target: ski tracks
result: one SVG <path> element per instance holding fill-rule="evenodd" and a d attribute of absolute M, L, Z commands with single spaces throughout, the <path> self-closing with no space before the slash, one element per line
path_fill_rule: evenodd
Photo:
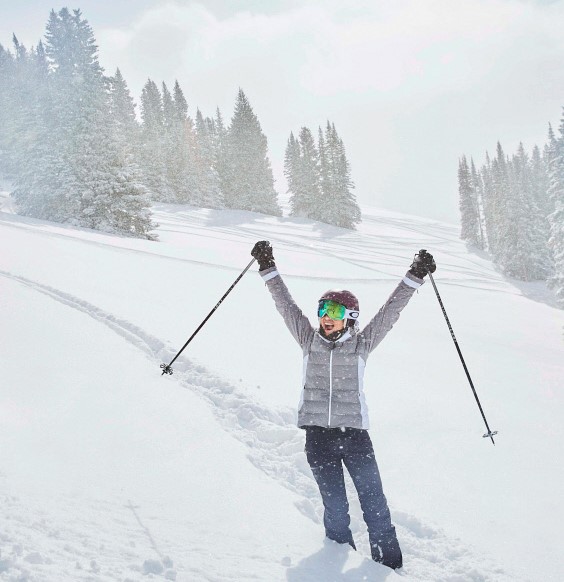
<path fill-rule="evenodd" d="M 196 365 L 183 356 L 174 365 L 174 378 L 184 387 L 197 394 L 209 403 L 222 426 L 235 438 L 246 445 L 248 459 L 257 468 L 297 495 L 296 507 L 307 517 L 318 523 L 322 522 L 322 505 L 303 451 L 304 433 L 295 426 L 295 411 L 288 409 L 272 410 L 200 365 Z M 440 580 L 453 582 L 472 581 L 508 581 L 516 578 L 495 567 L 487 557 L 479 556 L 460 541 L 449 538 L 439 529 L 424 524 L 411 515 L 391 509 L 408 564 L 402 573 L 411 580 Z M 90 317 L 103 324 L 140 350 L 156 363 L 170 361 L 175 353 L 165 343 L 128 321 L 120 318 L 78 297 L 35 281 L 0 270 L 0 275 L 24 285 Z M 360 550 L 369 555 L 368 543 L 359 502 L 351 501 L 351 526 Z M 347 489 L 353 491 L 352 482 L 347 478 Z M 129 500 L 128 507 L 134 507 Z M 351 500 L 357 499 L 353 493 Z"/>

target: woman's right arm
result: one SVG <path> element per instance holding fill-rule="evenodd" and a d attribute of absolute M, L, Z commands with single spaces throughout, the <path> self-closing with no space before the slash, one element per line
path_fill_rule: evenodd
<path fill-rule="evenodd" d="M 259 263 L 259 273 L 265 282 L 275 302 L 276 307 L 278 311 L 282 316 L 286 325 L 294 338 L 303 347 L 312 341 L 315 332 L 311 324 L 308 319 L 294 301 L 290 293 L 278 271 L 275 264 L 271 244 L 267 241 L 259 241 L 255 245 L 251 253 Z"/>
<path fill-rule="evenodd" d="M 258 273 L 263 279 L 274 300 L 276 308 L 283 318 L 286 325 L 294 338 L 303 347 L 312 341 L 314 334 L 314 329 L 309 320 L 295 302 L 282 278 L 277 270 L 276 265 Z"/>

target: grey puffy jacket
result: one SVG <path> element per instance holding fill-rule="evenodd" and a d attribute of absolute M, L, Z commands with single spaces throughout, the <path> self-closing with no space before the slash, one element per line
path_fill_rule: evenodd
<path fill-rule="evenodd" d="M 275 266 L 260 272 L 288 328 L 303 350 L 303 389 L 298 412 L 298 426 L 344 427 L 369 429 L 369 422 L 363 387 L 364 369 L 368 356 L 382 340 L 398 319 L 401 311 L 407 304 L 414 292 L 424 282 L 408 272 L 376 315 L 361 332 L 352 327 L 335 342 L 325 339 L 313 326 L 294 301 Z"/>

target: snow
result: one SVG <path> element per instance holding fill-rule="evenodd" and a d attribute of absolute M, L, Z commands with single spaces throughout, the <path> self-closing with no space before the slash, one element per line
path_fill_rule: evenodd
<path fill-rule="evenodd" d="M 0 322 L 0 580 L 59 581 L 101 580 L 260 581 L 344 581 L 404 579 L 418 581 L 558 581 L 561 577 L 563 452 L 564 312 L 555 308 L 538 284 L 515 284 L 499 275 L 485 256 L 472 253 L 459 241 L 456 226 L 367 207 L 357 233 L 302 220 L 166 205 L 155 207 L 160 242 L 124 238 L 16 216 L 5 193 L 0 199 Z M 301 379 L 301 352 L 287 331 L 253 265 L 173 367 L 174 376 L 161 376 L 159 364 L 170 360 L 251 259 L 249 252 L 256 239 L 271 239 L 278 265 L 297 302 L 313 318 L 317 298 L 326 288 L 349 286 L 360 298 L 362 323 L 382 305 L 419 247 L 433 252 L 439 265 L 435 278 L 492 430 L 499 430 L 495 447 L 480 435 L 486 432 L 430 282 L 415 295 L 394 329 L 369 360 L 365 380 L 375 450 L 405 559 L 399 574 L 371 561 L 360 507 L 351 492 L 352 525 L 359 552 L 323 540 L 320 500 L 303 452 L 304 435 L 294 426 Z"/>

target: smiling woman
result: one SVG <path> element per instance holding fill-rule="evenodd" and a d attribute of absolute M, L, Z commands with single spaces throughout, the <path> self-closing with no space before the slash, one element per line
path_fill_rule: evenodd
<path fill-rule="evenodd" d="M 434 271 L 436 267 L 432 256 L 421 252 L 415 258 L 410 269 L 381 309 L 361 332 L 358 326 L 359 308 L 358 299 L 348 290 L 330 290 L 322 295 L 318 303 L 319 330 L 315 330 L 293 300 L 275 265 L 272 248 L 268 241 L 258 241 L 250 252 L 259 264 L 260 274 L 265 282 L 287 327 L 302 349 L 303 355 L 303 389 L 298 412 L 298 426 L 306 431 L 305 453 L 323 501 L 325 534 L 330 540 L 356 548 L 350 526 L 349 506 L 344 479 L 343 466 L 347 468 L 356 488 L 369 534 L 372 559 L 393 569 L 401 569 L 403 562 L 402 554 L 390 514 L 368 430 L 368 413 L 363 389 L 365 365 L 368 357 L 390 330 L 428 271 Z"/>

